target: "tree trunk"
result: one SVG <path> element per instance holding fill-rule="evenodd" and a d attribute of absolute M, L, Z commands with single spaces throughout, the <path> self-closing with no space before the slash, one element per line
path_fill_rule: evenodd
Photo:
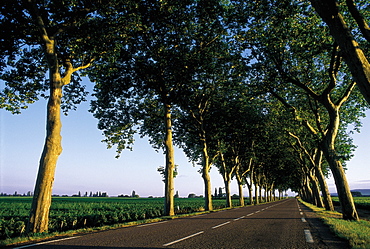
<path fill-rule="evenodd" d="M 350 70 L 352 75 L 357 83 L 362 94 L 368 103 L 370 104 L 370 64 L 359 45 L 355 40 L 338 9 L 337 4 L 335 0 L 311 0 L 312 5 L 323 20 L 329 27 L 332 35 L 339 46 L 342 52 L 344 58 Z"/>
<path fill-rule="evenodd" d="M 318 182 L 315 176 L 312 172 L 308 172 L 308 174 L 312 187 L 312 191 L 314 200 L 314 204 L 318 207 L 323 207 L 324 205 L 321 198 L 320 193 Z"/>
<path fill-rule="evenodd" d="M 238 187 L 239 201 L 239 205 L 243 207 L 244 205 L 244 203 L 243 188 L 242 177 L 240 175 L 238 170 L 236 170 L 236 176 Z"/>
<path fill-rule="evenodd" d="M 333 175 L 338 195 L 342 210 L 343 219 L 350 220 L 359 220 L 358 215 L 354 203 L 353 199 L 344 170 L 342 166 L 340 161 L 335 159 L 328 150 L 327 152 L 323 151 L 330 165 L 331 171 Z"/>
<path fill-rule="evenodd" d="M 230 181 L 228 178 L 225 180 L 224 181 L 226 196 L 226 203 L 227 207 L 232 207 L 232 203 L 230 189 Z"/>
<path fill-rule="evenodd" d="M 172 137 L 172 127 L 171 106 L 165 102 L 164 106 L 165 110 L 165 125 L 166 129 L 165 134 L 165 146 L 166 156 L 165 179 L 165 198 L 164 211 L 165 215 L 172 216 L 175 214 L 174 211 L 174 172 L 175 168 L 174 157 L 174 151 Z"/>
<path fill-rule="evenodd" d="M 246 178 L 246 182 L 248 187 L 249 195 L 249 200 L 250 198 L 249 204 L 252 205 L 254 204 L 253 193 L 253 170 L 251 170 L 250 175 L 250 182 L 249 184 Z"/>
<path fill-rule="evenodd" d="M 322 159 L 322 154 L 323 154 L 321 150 L 318 150 L 315 155 L 315 174 L 319 182 L 321 191 L 323 197 L 323 201 L 325 209 L 328 211 L 334 211 L 334 208 L 331 196 L 326 182 L 325 177 L 322 171 L 322 167 L 321 163 Z"/>
<path fill-rule="evenodd" d="M 205 200 L 205 210 L 209 211 L 213 210 L 212 199 L 211 186 L 210 173 L 209 175 L 210 167 L 210 162 L 208 152 L 205 135 L 203 130 L 202 141 L 202 155 L 203 159 L 202 166 L 202 177 L 204 182 L 205 192 L 204 190 Z"/>
<path fill-rule="evenodd" d="M 329 113 L 330 121 L 329 127 L 323 140 L 322 146 L 322 150 L 327 161 L 329 165 L 334 178 L 338 194 L 339 199 L 342 209 L 343 219 L 350 220 L 359 220 L 359 219 L 354 203 L 353 199 L 344 170 L 335 150 L 335 141 L 339 127 L 339 107 L 336 107 L 327 105 L 326 107 Z"/>
<path fill-rule="evenodd" d="M 259 196 L 258 192 L 259 194 L 258 187 L 258 186 L 256 182 L 254 182 L 255 188 L 255 194 L 254 201 L 254 205 L 258 205 L 260 202 Z"/>
<path fill-rule="evenodd" d="M 314 201 L 312 190 L 309 183 L 308 176 L 306 176 L 304 180 L 304 184 L 303 186 L 304 188 L 306 201 L 312 204 L 315 204 Z"/>
<path fill-rule="evenodd" d="M 226 196 L 226 203 L 227 207 L 232 207 L 232 205 L 230 189 L 231 173 L 229 173 L 227 167 L 226 162 L 224 158 L 223 153 L 220 153 L 221 163 L 221 167 L 222 176 L 224 181 Z"/>
<path fill-rule="evenodd" d="M 262 197 L 263 199 L 262 194 L 262 187 L 260 184 L 258 189 L 259 191 L 259 203 L 262 203 L 263 201 Z"/>
<path fill-rule="evenodd" d="M 49 212 L 51 203 L 52 189 L 54 181 L 54 176 L 58 158 L 62 151 L 61 140 L 62 140 L 61 133 L 60 106 L 61 106 L 62 90 L 61 76 L 57 66 L 50 69 L 50 95 L 47 106 L 46 137 L 42 154 L 40 160 L 38 173 L 34 193 L 33 200 L 30 212 L 30 217 L 27 228 L 27 232 L 38 233 L 46 232 L 48 230 Z"/>

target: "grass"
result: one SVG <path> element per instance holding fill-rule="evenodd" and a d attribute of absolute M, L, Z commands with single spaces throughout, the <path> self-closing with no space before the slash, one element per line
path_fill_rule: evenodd
<path fill-rule="evenodd" d="M 370 221 L 363 220 L 357 221 L 353 221 L 343 220 L 341 214 L 337 212 L 327 211 L 323 208 L 319 208 L 313 205 L 300 200 L 303 204 L 307 206 L 315 212 L 331 229 L 337 236 L 345 239 L 349 241 L 351 248 L 370 248 Z"/>

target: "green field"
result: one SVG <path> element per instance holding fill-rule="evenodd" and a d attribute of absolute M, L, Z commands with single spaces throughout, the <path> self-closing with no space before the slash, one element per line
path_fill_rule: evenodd
<path fill-rule="evenodd" d="M 54 197 L 51 204 L 49 227 L 49 232 L 58 232 L 75 229 L 92 227 L 96 227 L 152 218 L 157 218 L 163 216 L 164 198 L 117 198 L 73 197 Z M 19 236 L 24 233 L 28 218 L 32 197 L 0 197 L 0 240 Z M 175 210 L 176 214 L 182 214 L 191 213 L 204 210 L 204 198 L 180 198 L 175 200 Z M 216 199 L 212 201 L 214 209 L 224 208 L 227 205 L 225 200 Z M 235 206 L 239 204 L 237 199 L 232 201 Z"/>
<path fill-rule="evenodd" d="M 353 197 L 355 204 L 356 207 L 359 208 L 370 210 L 370 197 Z M 332 199 L 335 205 L 340 205 L 339 202 L 339 198 L 337 197 L 333 197 Z"/>

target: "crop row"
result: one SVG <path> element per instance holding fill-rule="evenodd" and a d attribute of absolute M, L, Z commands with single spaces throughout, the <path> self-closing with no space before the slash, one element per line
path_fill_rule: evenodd
<path fill-rule="evenodd" d="M 370 210 L 370 197 L 354 197 L 355 206 L 358 208 L 369 210 Z M 333 199 L 334 205 L 340 205 L 339 199 L 340 198 L 336 197 L 331 198 Z"/>
<path fill-rule="evenodd" d="M 120 198 L 53 198 L 50 211 L 49 232 L 63 231 L 82 228 L 103 226 L 145 219 L 156 218 L 163 216 L 163 199 L 159 198 L 148 199 Z M 25 231 L 32 199 L 25 197 L 16 198 L 11 196 L 7 198 L 3 197 L 0 203 L 0 240 L 22 235 Z M 199 198 L 193 199 L 176 199 L 175 204 L 175 214 L 181 214 L 190 213 L 204 210 L 204 200 Z M 225 207 L 225 200 L 214 200 L 213 205 L 215 209 L 221 208 Z M 237 201 L 235 201 L 234 205 L 238 205 Z"/>

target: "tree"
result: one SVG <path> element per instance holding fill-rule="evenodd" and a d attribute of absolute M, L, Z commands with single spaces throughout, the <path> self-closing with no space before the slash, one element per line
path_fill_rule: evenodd
<path fill-rule="evenodd" d="M 75 109 L 77 104 L 85 99 L 86 93 L 80 84 L 81 78 L 77 72 L 90 67 L 94 60 L 99 60 L 103 54 L 109 54 L 112 49 L 109 37 L 113 32 L 108 28 L 114 21 L 114 16 L 107 12 L 106 6 L 116 7 L 122 11 L 121 7 L 117 7 L 120 3 L 116 2 L 117 6 L 113 6 L 96 1 L 71 1 L 67 3 L 56 1 L 45 1 L 29 0 L 27 1 L 7 1 L 2 5 L 0 22 L 2 43 L 0 47 L 1 71 L 1 78 L 5 83 L 5 87 L 2 92 L 0 106 L 14 113 L 18 113 L 28 105 L 36 101 L 41 97 L 48 97 L 45 145 L 41 156 L 28 228 L 29 232 L 43 232 L 48 230 L 48 219 L 54 175 L 58 158 L 62 151 L 60 134 L 61 128 L 60 113 L 62 109 L 66 114 L 69 109 Z M 103 19 L 105 13 L 112 19 Z"/>
<path fill-rule="evenodd" d="M 310 2 L 324 22 L 328 25 L 331 34 L 334 38 L 339 47 L 355 81 L 356 81 L 362 94 L 368 103 L 370 105 L 370 64 L 367 58 L 368 54 L 366 53 L 368 44 L 370 41 L 370 29 L 368 25 L 369 17 L 368 12 L 364 11 L 369 7 L 367 1 L 359 1 L 360 7 L 356 6 L 353 0 L 346 0 L 346 6 L 343 6 L 342 1 L 332 0 L 311 0 Z M 344 19 L 348 16 L 353 19 L 348 22 Z M 341 13 L 340 8 L 344 11 Z"/>
<path fill-rule="evenodd" d="M 200 40 L 195 38 L 200 35 L 197 20 L 200 10 L 207 12 L 212 10 L 200 8 L 204 1 L 172 1 L 141 1 L 138 5 L 141 29 L 135 33 L 135 37 L 122 51 L 117 60 L 112 63 L 102 64 L 102 68 L 108 72 L 104 75 L 95 75 L 95 80 L 99 82 L 96 88 L 97 101 L 93 102 L 92 110 L 99 120 L 99 128 L 104 130 L 109 147 L 116 144 L 118 153 L 133 141 L 133 134 L 137 132 L 144 136 L 148 136 L 153 146 L 164 150 L 166 158 L 165 173 L 165 215 L 174 215 L 174 182 L 173 177 L 175 168 L 173 142 L 173 125 L 177 111 L 176 100 L 188 86 L 192 78 L 203 49 L 212 41 L 204 38 Z M 113 82 L 114 86 L 107 84 L 106 81 Z"/>

